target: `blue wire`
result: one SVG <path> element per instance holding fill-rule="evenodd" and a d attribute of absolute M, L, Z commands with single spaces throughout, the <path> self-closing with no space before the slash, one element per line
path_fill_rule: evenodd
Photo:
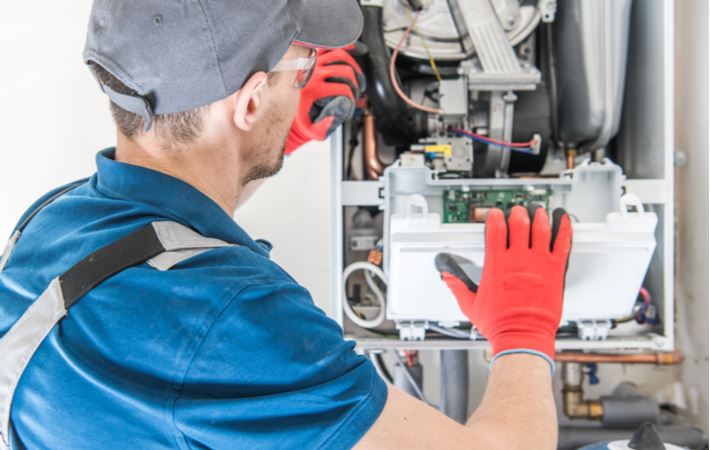
<path fill-rule="evenodd" d="M 468 138 L 474 141 L 490 145 L 506 148 L 512 151 L 516 151 L 527 154 L 534 154 L 534 153 L 531 147 L 511 147 L 496 143 L 492 142 L 467 134 L 458 132 L 453 132 L 459 136 Z"/>

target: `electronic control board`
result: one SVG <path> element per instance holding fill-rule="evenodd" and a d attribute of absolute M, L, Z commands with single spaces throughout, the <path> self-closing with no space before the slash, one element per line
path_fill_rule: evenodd
<path fill-rule="evenodd" d="M 484 222 L 488 211 L 493 208 L 499 208 L 507 212 L 515 205 L 520 205 L 525 207 L 534 206 L 549 207 L 549 199 L 551 194 L 550 190 L 537 188 L 531 189 L 499 190 L 468 190 L 458 189 L 445 190 L 443 194 L 444 210 L 444 223 L 469 223 Z"/>

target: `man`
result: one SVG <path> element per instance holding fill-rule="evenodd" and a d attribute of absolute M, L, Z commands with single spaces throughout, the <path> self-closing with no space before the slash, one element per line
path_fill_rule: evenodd
<path fill-rule="evenodd" d="M 185 256 L 164 271 L 143 262 L 124 269 L 91 289 L 86 288 L 63 320 L 52 327 L 25 367 L 5 373 L 22 373 L 13 395 L 8 437 L 12 448 L 385 448 L 554 448 L 556 440 L 556 416 L 551 387 L 555 331 L 561 315 L 563 280 L 572 235 L 568 217 L 558 213 L 551 228 L 545 212 L 514 208 L 507 221 L 497 209 L 487 218 L 486 268 L 479 287 L 469 280 L 451 255 L 442 254 L 435 262 L 465 311 L 493 346 L 494 358 L 483 403 L 464 427 L 432 408 L 383 383 L 367 360 L 355 353 L 337 325 L 315 307 L 307 291 L 267 257 L 271 247 L 264 241 L 253 241 L 231 218 L 255 181 L 279 171 L 285 150 L 331 131 L 339 108 L 326 106 L 333 97 L 353 98 L 361 88 L 358 70 L 341 52 L 337 58 L 352 72 L 338 88 L 315 87 L 329 94 L 299 97 L 313 67 L 314 47 L 337 48 L 352 44 L 361 32 L 362 20 L 355 0 L 274 0 L 244 3 L 208 1 L 94 1 L 84 56 L 110 100 L 117 127 L 117 146 L 97 154 L 97 173 L 86 181 L 49 194 L 21 220 L 19 239 L 4 255 L 0 277 L 0 336 L 7 336 L 52 280 L 92 253 L 156 221 L 174 221 L 210 239 L 216 248 Z"/>

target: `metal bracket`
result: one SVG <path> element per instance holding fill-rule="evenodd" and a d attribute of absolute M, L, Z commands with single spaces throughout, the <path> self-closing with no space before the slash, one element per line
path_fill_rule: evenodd
<path fill-rule="evenodd" d="M 557 0 L 540 0 L 538 4 L 538 9 L 541 15 L 541 19 L 543 23 L 549 23 L 555 21 L 555 16 L 557 9 Z"/>
<path fill-rule="evenodd" d="M 523 67 L 517 56 L 510 42 L 490 0 L 447 0 L 456 27 L 459 33 L 463 37 L 462 44 L 467 54 L 476 53 L 478 62 L 468 70 L 469 88 L 477 90 L 504 91 L 511 90 L 533 90 L 539 82 L 541 77 L 540 72 L 532 66 Z"/>

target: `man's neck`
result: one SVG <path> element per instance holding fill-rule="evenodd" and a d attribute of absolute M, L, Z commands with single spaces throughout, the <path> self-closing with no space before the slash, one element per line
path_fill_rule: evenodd
<path fill-rule="evenodd" d="M 237 207 L 243 190 L 239 171 L 240 165 L 235 152 L 229 152 L 218 146 L 196 145 L 187 150 L 162 150 L 157 142 L 138 142 L 129 139 L 119 133 L 117 140 L 116 153 L 116 160 L 121 162 L 154 170 L 177 178 L 191 185 L 215 202 L 228 214 L 232 217 Z M 182 199 L 175 199 L 176 203 Z"/>

